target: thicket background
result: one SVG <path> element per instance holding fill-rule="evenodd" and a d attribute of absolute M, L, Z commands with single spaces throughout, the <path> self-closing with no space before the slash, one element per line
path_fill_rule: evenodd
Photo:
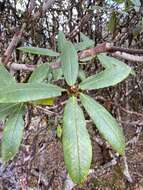
<path fill-rule="evenodd" d="M 33 0 L 29 1 L 23 0 L 16 1 L 8 0 L 1 1 L 0 2 L 0 56 L 2 61 L 6 64 L 10 71 L 16 78 L 20 82 L 26 81 L 31 72 L 37 64 L 50 61 L 47 57 L 33 56 L 28 54 L 24 54 L 16 50 L 17 47 L 27 45 L 34 46 L 56 50 L 57 44 L 56 40 L 59 30 L 62 30 L 72 42 L 78 42 L 80 38 L 80 31 L 95 41 L 95 46 L 103 42 L 108 42 L 112 43 L 116 46 L 137 49 L 142 49 L 143 45 L 143 11 L 142 2 L 128 0 L 124 1 L 120 0 L 113 1 L 97 0 L 52 0 L 47 1 Z M 143 135 L 142 131 L 143 123 L 143 63 L 123 60 L 135 70 L 136 76 L 129 77 L 126 81 L 114 87 L 104 90 L 92 91 L 91 96 L 97 99 L 104 104 L 109 111 L 116 117 L 123 127 L 126 138 L 127 145 L 126 158 L 127 162 L 116 155 L 100 136 L 97 131 L 92 128 L 92 123 L 88 120 L 88 128 L 92 138 L 93 150 L 92 172 L 85 183 L 80 186 L 74 186 L 75 190 L 118 189 L 143 189 Z M 24 190 L 28 189 L 39 190 L 61 190 L 66 189 L 67 179 L 67 173 L 64 166 L 61 141 L 56 134 L 56 129 L 60 121 L 63 110 L 64 98 L 59 100 L 54 106 L 45 108 L 34 108 L 29 107 L 25 121 L 25 132 L 20 151 L 16 158 L 4 167 L 0 161 L 0 187 L 2 190 L 6 189 L 11 190 L 20 189 Z M 87 76 L 94 74 L 100 67 L 95 58 L 87 64 L 82 66 Z M 19 67 L 11 66 L 15 64 L 28 64 L 28 69 L 19 70 Z M 3 124 L 1 121 L 0 128 L 0 139 L 2 138 Z M 14 47 L 9 47 L 12 40 L 16 42 Z M 62 79 L 55 81 L 57 84 L 64 83 Z M 130 172 L 124 176 L 123 171 Z"/>

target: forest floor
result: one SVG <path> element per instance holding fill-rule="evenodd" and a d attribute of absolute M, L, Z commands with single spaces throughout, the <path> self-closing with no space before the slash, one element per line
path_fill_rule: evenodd
<path fill-rule="evenodd" d="M 0 190 L 67 190 L 71 190 L 70 184 L 70 180 L 67 180 L 67 173 L 65 169 L 63 158 L 62 146 L 61 139 L 58 138 L 55 131 L 56 127 L 55 128 L 52 122 L 47 128 L 47 117 L 40 118 L 35 114 L 31 121 L 31 125 L 26 127 L 24 138 L 19 154 L 15 157 L 13 161 L 9 162 L 5 167 L 1 163 L 0 172 Z M 123 124 L 124 131 L 126 138 L 127 145 L 126 152 L 126 157 L 122 158 L 115 154 L 112 150 L 102 139 L 91 122 L 87 126 L 92 140 L 93 148 L 93 152 L 92 169 L 86 181 L 81 185 L 74 186 L 72 190 L 143 190 L 143 139 L 142 126 L 139 122 L 137 126 L 130 124 Z"/>

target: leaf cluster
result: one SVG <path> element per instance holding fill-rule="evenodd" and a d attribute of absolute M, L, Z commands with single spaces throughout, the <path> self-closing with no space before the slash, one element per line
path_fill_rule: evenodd
<path fill-rule="evenodd" d="M 49 64 L 45 63 L 40 65 L 31 75 L 27 83 L 17 83 L 15 80 L 4 67 L 3 65 L 0 65 L 0 79 L 1 83 L 0 90 L 0 118 L 5 121 L 5 126 L 3 134 L 2 147 L 2 160 L 6 162 L 13 158 L 19 149 L 23 134 L 24 126 L 24 122 L 23 118 L 27 104 L 28 103 L 39 104 L 43 105 L 50 104 L 55 97 L 62 95 L 62 92 L 67 92 L 69 96 L 64 109 L 63 120 L 63 128 L 62 137 L 64 157 L 66 166 L 70 176 L 74 182 L 78 184 L 84 181 L 88 174 L 91 165 L 92 157 L 92 149 L 90 137 L 87 129 L 83 110 L 80 105 L 82 105 L 103 137 L 109 142 L 115 151 L 122 155 L 125 153 L 125 139 L 121 128 L 115 119 L 102 105 L 86 94 L 86 91 L 108 87 L 116 85 L 128 77 L 132 71 L 130 67 L 124 63 L 116 59 L 100 53 L 97 57 L 104 68 L 102 71 L 89 77 L 82 77 L 83 81 L 78 82 L 80 66 L 77 52 L 87 48 L 93 47 L 94 42 L 83 34 L 81 34 L 81 42 L 74 44 L 67 40 L 62 32 L 59 32 L 58 39 L 58 52 L 54 52 L 53 50 L 33 47 L 20 47 L 19 50 L 28 53 L 40 55 L 44 55 L 52 57 L 56 57 L 58 61 L 60 60 L 62 64 L 62 68 L 58 69 L 58 73 L 63 76 L 69 88 L 65 89 L 49 83 L 45 80 L 51 71 L 50 72 Z"/>

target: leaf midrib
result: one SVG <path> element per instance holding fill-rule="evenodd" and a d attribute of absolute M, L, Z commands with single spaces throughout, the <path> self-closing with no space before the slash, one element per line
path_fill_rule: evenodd
<path fill-rule="evenodd" d="M 81 168 L 80 165 L 81 167 L 80 162 L 80 149 L 79 151 L 80 147 L 79 143 L 78 130 L 77 119 L 76 115 L 77 117 L 76 111 L 78 111 L 77 108 L 78 104 L 77 106 L 77 102 L 75 102 L 74 101 L 74 108 L 75 106 L 74 113 L 75 122 L 76 136 L 77 145 L 78 159 L 78 164 L 79 168 L 78 166 L 79 174 L 79 181 L 81 177 L 81 175 L 80 170 L 81 172 Z M 75 104 L 76 103 L 76 106 Z"/>
<path fill-rule="evenodd" d="M 45 90 L 43 87 L 28 87 L 28 88 L 26 88 L 24 87 L 24 88 L 14 89 L 13 91 L 11 88 L 10 90 L 7 90 L 7 92 L 5 93 L 6 95 L 7 93 L 13 93 L 13 92 L 17 92 L 17 91 L 33 91 L 33 90 L 44 90 L 45 92 L 51 92 L 51 89 L 54 90 L 53 92 L 58 92 L 58 90 L 60 91 L 63 91 L 59 89 L 54 89 L 54 88 L 52 88 L 51 87 Z M 8 88 L 0 88 L 0 91 L 2 91 Z M 0 93 L 1 93 L 1 92 Z M 3 93 L 4 94 L 4 93 Z"/>
<path fill-rule="evenodd" d="M 99 109 L 97 111 L 97 112 L 100 118 L 103 118 L 104 122 L 108 124 L 108 126 L 110 126 L 108 121 L 106 121 L 106 119 L 102 116 L 101 112 L 98 111 Z M 115 133 L 114 134 L 114 130 L 115 129 L 111 128 L 110 129 L 114 135 L 115 135 L 118 140 L 119 140 L 121 139 L 117 137 L 119 136 Z M 91 103 L 90 102 L 90 101 L 85 97 L 87 102 Z M 123 142 L 121 141 L 120 141 L 121 143 Z M 102 110 L 102 112 L 103 112 L 103 111 Z M 95 121 L 95 123 L 96 123 L 96 122 Z"/>
<path fill-rule="evenodd" d="M 80 86 L 81 86 L 82 89 L 82 86 L 87 85 L 88 82 L 88 85 L 93 85 L 91 84 L 99 82 L 102 81 L 106 80 L 103 78 L 102 77 L 102 73 L 103 74 L 105 74 L 103 73 L 107 71 L 108 72 L 106 68 L 105 70 L 99 73 L 97 73 L 97 75 L 93 76 L 92 75 L 90 79 L 90 77 L 86 79 L 84 79 L 86 80 L 82 82 Z M 100 73 L 101 75 L 100 77 L 101 77 L 102 78 L 96 78 L 98 79 L 95 78 L 99 76 L 96 76 L 99 75 Z M 116 83 L 114 82 L 118 83 L 118 80 L 117 82 L 112 80 L 111 84 L 112 83 L 114 85 L 113 83 Z M 130 73 L 129 69 L 128 72 L 125 73 L 129 73 Z M 124 79 L 126 76 L 124 73 Z M 120 66 L 116 66 L 116 70 L 117 68 L 118 67 Z M 109 73 L 110 75 L 110 72 Z"/>
<path fill-rule="evenodd" d="M 8 110 L 13 107 L 19 104 L 20 103 L 17 103 L 10 105 L 4 108 L 5 109 L 0 109 L 0 113 L 6 111 L 4 110 Z M 3 102 L 2 104 L 4 104 Z"/>
<path fill-rule="evenodd" d="M 14 130 L 12 131 L 12 135 L 11 136 L 12 138 L 10 139 L 10 145 L 14 144 L 12 142 L 13 142 L 13 137 L 15 132 L 15 128 L 16 128 L 18 122 L 18 120 L 20 116 L 20 112 L 21 112 L 23 104 L 21 104 L 14 112 L 13 114 L 16 114 L 18 116 L 15 118 L 14 125 L 15 127 L 14 127 Z M 17 111 L 18 111 L 18 112 Z M 17 112 L 17 113 L 16 113 Z"/>

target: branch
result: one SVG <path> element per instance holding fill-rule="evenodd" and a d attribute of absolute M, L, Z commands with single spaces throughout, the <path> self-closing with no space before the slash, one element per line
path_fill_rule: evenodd
<path fill-rule="evenodd" d="M 67 35 L 68 38 L 71 39 L 75 37 L 80 31 L 82 27 L 83 27 L 85 23 L 87 23 L 91 16 L 91 14 L 89 13 L 85 15 L 84 15 L 77 27 L 73 30 L 72 30 L 70 34 Z"/>
<path fill-rule="evenodd" d="M 131 54 L 118 51 L 115 52 L 111 54 L 114 58 L 115 57 L 122 58 L 129 61 L 136 62 L 143 62 L 143 56 L 133 55 Z M 143 51 L 142 49 L 141 51 Z"/>
<path fill-rule="evenodd" d="M 33 71 L 38 67 L 36 65 L 24 64 L 22 64 L 12 63 L 10 66 L 11 69 L 16 71 L 17 70 L 29 71 Z"/>
<path fill-rule="evenodd" d="M 21 30 L 17 29 L 16 30 L 16 31 L 9 45 L 4 54 L 2 61 L 5 65 L 7 65 L 11 57 L 13 52 L 21 38 L 26 26 L 26 23 L 24 23 L 21 28 Z M 54 0 L 45 0 L 44 5 L 43 3 L 43 8 L 42 13 L 43 13 L 56 1 Z M 30 17 L 33 10 L 35 7 L 35 0 L 31 0 L 30 3 L 29 7 L 28 8 L 28 13 Z M 39 11 L 38 11 L 34 14 L 33 18 L 36 19 L 41 16 L 41 12 Z M 30 19 L 29 20 L 30 22 Z"/>
<path fill-rule="evenodd" d="M 78 58 L 79 60 L 90 56 L 95 56 L 99 53 L 107 52 L 107 51 L 109 47 L 108 48 L 108 43 L 103 43 L 96 46 L 96 47 L 85 50 L 82 50 L 84 51 L 78 53 Z M 60 61 L 56 61 L 56 62 L 50 65 L 50 66 L 52 69 L 56 69 L 60 67 L 62 64 L 62 62 Z"/>
<path fill-rule="evenodd" d="M 108 46 L 109 50 L 113 51 L 111 52 L 116 52 L 117 51 L 126 53 L 133 54 L 143 55 L 143 49 L 132 49 L 124 48 L 120 47 L 112 46 L 112 44 L 108 43 L 109 48 Z"/>
<path fill-rule="evenodd" d="M 99 53 L 113 53 L 110 55 L 114 56 L 128 60 L 135 62 L 143 62 L 143 49 L 130 49 L 122 48 L 114 46 L 113 46 L 109 43 L 105 43 L 107 42 L 103 43 L 102 43 L 93 48 L 87 49 L 82 51 L 78 53 L 78 58 L 81 59 L 92 56 L 93 57 L 97 55 Z M 131 53 L 138 54 L 136 53 L 141 54 L 142 52 L 142 56 L 136 55 L 132 55 Z M 129 53 L 131 54 L 127 53 L 124 53 L 124 51 L 127 52 L 131 52 Z"/>
<path fill-rule="evenodd" d="M 134 55 L 118 51 L 115 50 L 119 49 L 122 51 L 124 50 L 129 52 L 133 52 L 133 51 L 132 49 L 129 49 L 112 46 L 110 43 L 102 43 L 96 46 L 96 47 L 84 50 L 78 53 L 78 58 L 79 60 L 87 57 L 93 56 L 93 57 L 97 55 L 99 53 L 111 53 L 112 56 L 125 59 L 128 60 L 136 62 L 143 62 L 143 56 Z M 13 65 L 12 63 L 12 68 L 16 70 L 32 71 L 36 68 L 33 64 L 33 66 L 26 64 L 28 65 L 22 64 L 18 64 L 14 63 Z M 57 61 L 52 64 L 49 65 L 51 69 L 55 69 L 59 68 L 62 64 L 62 62 L 61 61 Z M 134 52 L 143 52 L 143 50 L 139 50 L 135 49 Z"/>
<path fill-rule="evenodd" d="M 17 29 L 15 30 L 17 30 L 14 35 L 11 42 L 10 43 L 4 54 L 3 58 L 3 62 L 6 66 L 8 64 L 9 60 L 10 59 L 12 54 L 18 43 L 21 38 L 23 32 L 26 26 L 25 22 L 22 26 L 21 30 Z"/>
<path fill-rule="evenodd" d="M 81 51 L 83 52 L 78 53 L 78 58 L 81 59 L 92 56 L 95 56 L 99 53 L 108 52 L 109 46 L 109 44 L 107 43 L 103 43 L 96 46 L 96 47 L 85 50 Z"/>

